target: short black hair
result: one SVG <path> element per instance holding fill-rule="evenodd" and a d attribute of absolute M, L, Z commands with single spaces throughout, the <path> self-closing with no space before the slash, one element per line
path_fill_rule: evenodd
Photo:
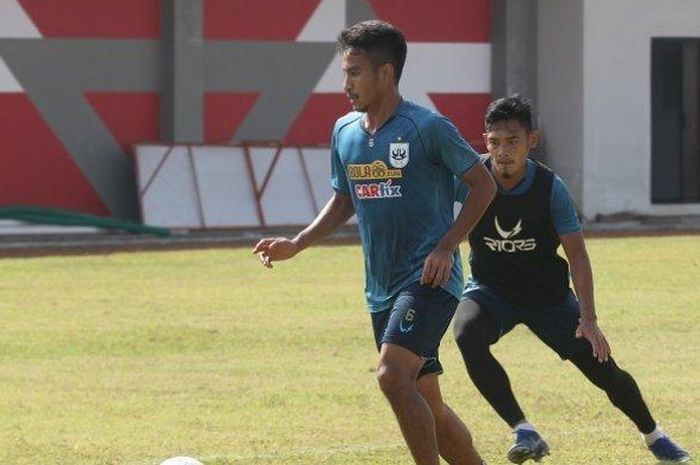
<path fill-rule="evenodd" d="M 527 99 L 518 94 L 515 94 L 510 96 L 498 99 L 492 102 L 487 109 L 484 122 L 486 131 L 488 131 L 498 122 L 510 120 L 516 120 L 525 128 L 528 133 L 534 129 L 534 125 L 532 113 L 531 102 Z"/>
<path fill-rule="evenodd" d="M 337 39 L 339 52 L 344 52 L 350 49 L 356 49 L 365 53 L 375 69 L 385 63 L 391 63 L 394 68 L 396 83 L 399 82 L 405 62 L 407 53 L 407 47 L 405 38 L 402 32 L 387 22 L 376 20 L 368 20 L 356 24 L 341 31 Z"/>

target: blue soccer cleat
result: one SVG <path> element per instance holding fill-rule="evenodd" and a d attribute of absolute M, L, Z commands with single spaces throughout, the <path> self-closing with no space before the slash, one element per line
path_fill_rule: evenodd
<path fill-rule="evenodd" d="M 655 457 L 662 462 L 681 463 L 689 461 L 690 457 L 689 453 L 684 450 L 667 436 L 663 436 L 655 441 L 655 442 L 648 447 Z"/>
<path fill-rule="evenodd" d="M 536 431 L 526 430 L 520 430 L 514 431 L 515 439 L 513 445 L 507 450 L 507 457 L 510 462 L 517 464 L 521 464 L 530 459 L 539 462 L 544 456 L 549 455 L 549 448 L 547 444 Z"/>

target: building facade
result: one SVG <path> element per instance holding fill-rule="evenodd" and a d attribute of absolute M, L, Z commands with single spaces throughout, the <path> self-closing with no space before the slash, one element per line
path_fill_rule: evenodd
<path fill-rule="evenodd" d="M 693 0 L 409 0 L 56 0 L 0 0 L 0 206 L 29 204 L 134 220 L 141 218 L 143 188 L 136 173 L 134 146 L 143 143 L 190 144 L 200 151 L 247 141 L 272 141 L 288 147 L 327 147 L 333 121 L 348 110 L 334 40 L 340 29 L 359 20 L 377 18 L 394 23 L 405 32 L 410 53 L 400 88 L 405 97 L 446 114 L 477 149 L 482 149 L 483 112 L 490 99 L 517 91 L 533 99 L 544 143 L 536 155 L 559 172 L 568 183 L 585 220 L 620 214 L 661 215 L 700 215 L 700 2 Z M 303 224 L 314 209 L 296 218 L 287 207 L 265 196 L 251 173 L 253 195 L 236 199 L 286 211 L 285 222 Z M 278 172 L 263 176 L 279 199 L 300 170 L 289 163 L 272 164 Z M 327 166 L 318 156 L 309 162 Z M 177 188 L 177 172 L 171 184 Z"/>

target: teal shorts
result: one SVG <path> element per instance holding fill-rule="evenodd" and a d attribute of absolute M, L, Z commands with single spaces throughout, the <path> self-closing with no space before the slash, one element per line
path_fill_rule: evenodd
<path fill-rule="evenodd" d="M 434 288 L 422 285 L 418 282 L 414 282 L 401 292 L 395 299 L 391 308 L 380 312 L 371 313 L 375 340 L 378 351 L 383 343 L 392 343 L 408 349 L 425 359 L 425 363 L 418 377 L 430 373 L 442 374 L 443 370 L 438 357 L 438 349 L 441 341 L 454 315 L 458 302 L 456 298 L 442 288 Z"/>
<path fill-rule="evenodd" d="M 569 359 L 574 355 L 592 350 L 589 342 L 584 338 L 575 338 L 575 332 L 579 324 L 580 312 L 579 302 L 570 289 L 560 301 L 545 305 L 531 306 L 515 304 L 508 301 L 498 292 L 486 286 L 480 284 L 476 286 L 467 286 L 461 300 L 470 299 L 476 302 L 483 311 L 487 312 L 496 326 L 498 338 L 490 343 L 494 344 L 498 339 L 512 330 L 516 325 L 521 323 L 528 327 L 539 339 L 556 352 L 563 359 Z"/>

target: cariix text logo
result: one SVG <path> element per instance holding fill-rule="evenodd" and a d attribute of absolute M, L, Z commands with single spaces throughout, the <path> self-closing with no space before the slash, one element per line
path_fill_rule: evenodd
<path fill-rule="evenodd" d="M 365 184 L 355 184 L 355 192 L 358 199 L 370 199 L 393 198 L 398 198 L 402 197 L 401 189 L 401 185 L 392 185 L 392 180 L 390 179 L 384 182 Z"/>

